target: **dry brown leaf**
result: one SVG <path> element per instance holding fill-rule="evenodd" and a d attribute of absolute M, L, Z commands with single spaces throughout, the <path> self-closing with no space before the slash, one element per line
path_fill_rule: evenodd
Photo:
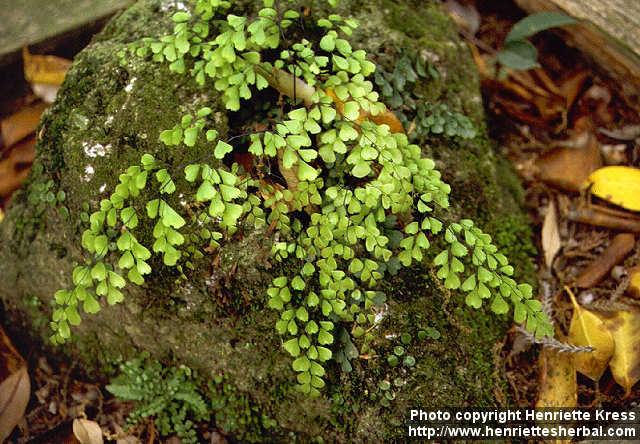
<path fill-rule="evenodd" d="M 635 238 L 633 234 L 627 233 L 622 233 L 615 236 L 610 245 L 590 264 L 582 271 L 576 280 L 574 286 L 581 288 L 590 288 L 596 285 L 605 278 L 611 269 L 620 262 L 633 250 L 635 243 Z"/>
<path fill-rule="evenodd" d="M 64 80 L 66 73 L 71 65 L 71 61 L 60 57 L 48 55 L 32 55 L 26 47 L 23 50 L 24 75 L 26 80 L 30 83 L 39 83 L 60 86 Z"/>
<path fill-rule="evenodd" d="M 627 311 L 619 311 L 612 313 L 602 313 L 601 315 L 606 327 L 610 332 L 615 343 L 615 350 L 612 358 L 610 362 L 610 366 L 614 380 L 625 389 L 625 396 L 629 395 L 633 386 L 640 378 L 640 311 L 636 310 L 631 310 Z"/>
<path fill-rule="evenodd" d="M 576 137 L 577 147 L 558 147 L 539 157 L 536 161 L 536 174 L 539 179 L 546 183 L 564 190 L 571 191 L 577 191 L 581 190 L 590 174 L 602 165 L 599 142 L 596 139 L 594 135 L 589 132 L 580 135 Z"/>
<path fill-rule="evenodd" d="M 28 167 L 33 161 L 35 157 L 35 137 L 31 137 L 14 146 L 7 158 L 0 160 L 0 197 L 5 197 L 9 195 L 18 188 L 28 175 L 30 170 Z"/>
<path fill-rule="evenodd" d="M 613 337 L 603 322 L 598 315 L 580 306 L 577 302 L 574 295 L 568 287 L 564 287 L 569 295 L 574 308 L 573 314 L 569 330 L 568 341 L 574 345 L 594 348 L 592 352 L 581 352 L 573 354 L 573 362 L 576 370 L 595 381 L 598 381 L 606 369 L 613 354 L 615 347 Z"/>
<path fill-rule="evenodd" d="M 566 217 L 571 221 L 614 229 L 613 230 L 640 233 L 640 218 L 635 215 L 629 214 L 617 214 L 613 213 L 607 208 L 595 205 L 591 205 L 586 208 L 573 208 L 567 212 Z"/>
<path fill-rule="evenodd" d="M 141 443 L 140 439 L 134 436 L 130 435 L 124 437 L 116 439 L 116 444 L 141 444 Z"/>
<path fill-rule="evenodd" d="M 80 444 L 103 444 L 103 440 L 102 431 L 98 423 L 94 421 L 81 418 L 78 418 L 73 421 L 73 432 Z"/>
<path fill-rule="evenodd" d="M 555 201 L 551 200 L 547 210 L 543 224 L 541 236 L 541 240 L 546 263 L 547 267 L 551 267 L 554 258 L 560 249 L 561 247 L 561 242 L 558 228 L 557 213 Z"/>
<path fill-rule="evenodd" d="M 38 103 L 24 107 L 19 111 L 3 119 L 0 123 L 0 128 L 2 140 L 0 144 L 6 148 L 10 147 L 34 132 L 38 125 L 43 111 L 47 108 L 46 104 L 40 102 Z"/>
<path fill-rule="evenodd" d="M 14 347 L 2 328 L 0 326 L 0 442 L 3 442 L 11 433 L 23 416 L 30 397 L 30 381 L 26 364 L 24 360 Z"/>
<path fill-rule="evenodd" d="M 539 361 L 540 369 L 540 387 L 536 404 L 536 408 L 571 408 L 577 406 L 577 384 L 576 371 L 570 355 L 561 353 L 547 347 L 544 347 L 540 355 Z"/>
<path fill-rule="evenodd" d="M 572 106 L 579 94 L 588 78 L 589 74 L 587 71 L 579 71 L 564 81 L 560 86 L 561 95 L 566 99 L 566 109 L 570 110 Z"/>

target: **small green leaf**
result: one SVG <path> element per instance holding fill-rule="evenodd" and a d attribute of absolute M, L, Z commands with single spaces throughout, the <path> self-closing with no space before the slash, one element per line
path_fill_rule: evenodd
<path fill-rule="evenodd" d="M 462 283 L 461 288 L 462 290 L 467 291 L 471 291 L 476 288 L 476 279 L 475 274 L 472 274 Z"/>
<path fill-rule="evenodd" d="M 493 301 L 491 305 L 491 309 L 494 313 L 499 314 L 503 314 L 508 312 L 509 307 L 508 305 L 500 295 L 496 295 L 493 300 Z"/>
<path fill-rule="evenodd" d="M 308 320 L 308 313 L 304 306 L 300 306 L 296 311 L 296 318 L 303 322 L 307 322 Z"/>
<path fill-rule="evenodd" d="M 298 164 L 298 179 L 302 181 L 312 181 L 316 179 L 319 173 L 317 169 L 312 167 L 305 162 L 299 159 Z"/>
<path fill-rule="evenodd" d="M 311 367 L 311 363 L 307 357 L 303 355 L 294 360 L 292 366 L 295 371 L 299 372 L 303 372 L 307 371 Z"/>
<path fill-rule="evenodd" d="M 108 292 L 107 295 L 107 301 L 109 305 L 114 305 L 123 301 L 124 299 L 122 292 L 115 288 L 111 287 Z"/>
<path fill-rule="evenodd" d="M 516 40 L 507 43 L 502 50 L 498 52 L 497 57 L 498 62 L 507 67 L 516 70 L 527 70 L 541 66 L 537 61 L 537 49 L 528 40 Z"/>
<path fill-rule="evenodd" d="M 318 326 L 316 322 L 312 320 L 306 324 L 305 331 L 309 334 L 314 334 L 318 332 Z"/>
<path fill-rule="evenodd" d="M 526 309 L 524 305 L 524 304 L 519 303 L 515 303 L 514 308 L 514 321 L 519 324 L 523 323 L 526 319 Z"/>
<path fill-rule="evenodd" d="M 332 356 L 332 353 L 330 349 L 321 346 L 317 346 L 319 347 L 316 347 L 318 352 L 318 359 L 322 362 L 324 362 L 330 360 Z"/>
<path fill-rule="evenodd" d="M 188 21 L 190 18 L 190 14 L 184 11 L 180 11 L 173 14 L 172 19 L 175 23 L 180 23 Z"/>
<path fill-rule="evenodd" d="M 189 127 L 191 128 L 187 128 L 184 132 L 184 144 L 189 147 L 194 147 L 197 140 L 198 134 L 198 129 L 195 127 Z"/>
<path fill-rule="evenodd" d="M 108 249 L 108 238 L 104 235 L 99 235 L 94 238 L 94 241 L 93 246 L 97 255 L 102 256 L 103 256 L 107 253 Z"/>
<path fill-rule="evenodd" d="M 78 313 L 76 306 L 68 306 L 65 310 L 66 318 L 71 325 L 75 326 L 80 325 L 81 321 L 81 319 Z"/>
<path fill-rule="evenodd" d="M 540 12 L 528 16 L 516 23 L 512 28 L 504 41 L 507 42 L 519 41 L 532 36 L 539 32 L 553 27 L 557 27 L 576 23 L 576 20 L 564 14 L 557 12 Z"/>
<path fill-rule="evenodd" d="M 135 209 L 132 207 L 127 207 L 122 210 L 120 216 L 122 221 L 125 226 L 132 229 L 138 226 L 138 218 Z"/>
<path fill-rule="evenodd" d="M 299 356 L 300 352 L 300 348 L 298 344 L 298 338 L 294 338 L 287 341 L 283 344 L 284 349 L 292 356 L 295 357 Z"/>
<path fill-rule="evenodd" d="M 436 256 L 433 261 L 434 265 L 438 266 L 442 265 L 447 264 L 449 259 L 449 255 L 448 250 L 444 250 Z"/>
<path fill-rule="evenodd" d="M 360 107 L 358 103 L 354 101 L 349 101 L 344 104 L 343 114 L 346 119 L 350 121 L 355 121 L 358 119 L 360 112 Z"/>
<path fill-rule="evenodd" d="M 336 40 L 335 36 L 335 32 L 329 32 L 329 33 L 322 37 L 319 44 L 321 49 L 328 52 L 332 52 L 335 48 L 335 40 Z"/>
<path fill-rule="evenodd" d="M 118 266 L 122 269 L 128 269 L 133 267 L 135 263 L 132 253 L 130 251 L 126 251 L 121 257 L 118 263 Z"/>
<path fill-rule="evenodd" d="M 127 276 L 128 276 L 129 281 L 137 285 L 141 285 L 144 283 L 144 279 L 137 269 L 135 268 L 131 268 L 128 272 Z"/>
<path fill-rule="evenodd" d="M 198 164 L 193 164 L 185 167 L 184 171 L 185 173 L 185 179 L 189 182 L 194 182 L 196 179 L 200 170 L 200 165 Z"/>
<path fill-rule="evenodd" d="M 94 314 L 100 311 L 101 308 L 98 302 L 91 294 L 87 294 L 84 301 L 83 302 L 83 309 L 86 313 L 90 314 Z"/>
<path fill-rule="evenodd" d="M 167 203 L 165 201 L 161 201 L 159 210 L 162 221 L 166 226 L 170 226 L 176 229 L 178 229 L 185 225 L 186 221 Z"/>
<path fill-rule="evenodd" d="M 371 171 L 370 167 L 369 162 L 363 161 L 359 161 L 353 168 L 351 173 L 354 177 L 359 178 L 363 178 L 367 176 Z"/>
<path fill-rule="evenodd" d="M 224 158 L 226 154 L 230 153 L 233 149 L 233 147 L 227 143 L 223 141 L 218 141 L 214 151 L 214 156 L 218 159 L 222 159 Z"/>
<path fill-rule="evenodd" d="M 305 288 L 305 283 L 303 279 L 299 276 L 295 276 L 291 282 L 291 286 L 293 289 L 301 291 Z"/>
<path fill-rule="evenodd" d="M 210 201 L 216 196 L 217 192 L 209 180 L 205 180 L 199 187 L 196 194 L 196 200 L 201 202 L 206 201 Z"/>
<path fill-rule="evenodd" d="M 122 288 L 127 284 L 122 276 L 115 272 L 109 271 L 108 274 L 108 278 L 110 286 L 117 288 Z"/>
<path fill-rule="evenodd" d="M 149 201 L 146 206 L 147 213 L 149 218 L 153 219 L 157 217 L 160 201 L 159 199 L 155 199 L 150 201 Z"/>
<path fill-rule="evenodd" d="M 98 262 L 92 267 L 91 272 L 91 277 L 96 280 L 99 281 L 103 281 L 106 277 L 106 272 L 107 272 L 105 264 L 102 262 Z"/>
<path fill-rule="evenodd" d="M 466 296 L 465 300 L 466 304 L 471 307 L 477 309 L 481 307 L 482 305 L 482 300 L 477 291 L 472 291 Z"/>
<path fill-rule="evenodd" d="M 332 335 L 328 332 L 324 330 L 320 330 L 318 334 L 318 342 L 323 345 L 332 344 L 334 339 Z"/>

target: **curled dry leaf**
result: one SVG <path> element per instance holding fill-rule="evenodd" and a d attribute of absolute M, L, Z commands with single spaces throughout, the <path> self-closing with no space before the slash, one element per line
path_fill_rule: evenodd
<path fill-rule="evenodd" d="M 598 169 L 588 177 L 587 186 L 591 185 L 591 192 L 597 196 L 612 203 L 633 211 L 640 211 L 640 169 L 624 166 L 609 166 Z"/>
<path fill-rule="evenodd" d="M 77 440 L 82 444 L 103 444 L 102 430 L 97 422 L 81 418 L 78 418 L 73 421 L 73 433 Z"/>
<path fill-rule="evenodd" d="M 560 249 L 561 247 L 561 242 L 558 228 L 557 213 L 555 201 L 551 200 L 546 213 L 542 229 L 541 240 L 545 258 L 546 265 L 550 268 L 554 258 Z"/>
<path fill-rule="evenodd" d="M 2 328 L 0 326 L 0 442 L 3 442 L 11 433 L 14 428 L 23 416 L 30 397 L 30 382 L 26 364 L 24 360 L 14 347 Z"/>
<path fill-rule="evenodd" d="M 586 71 L 579 71 L 572 75 L 561 83 L 560 87 L 559 87 L 561 95 L 565 98 L 566 102 L 566 111 L 570 110 L 580 93 L 585 83 L 589 76 L 589 73 Z"/>
<path fill-rule="evenodd" d="M 573 354 L 573 362 L 576 370 L 595 381 L 598 381 L 606 369 L 609 362 L 614 352 L 614 341 L 612 335 L 598 315 L 580 306 L 577 302 L 574 295 L 568 287 L 564 287 L 569 295 L 574 308 L 568 336 L 569 342 L 577 346 L 587 346 L 593 348 L 592 352 L 584 352 Z"/>
<path fill-rule="evenodd" d="M 606 248 L 599 257 L 594 260 L 590 265 L 585 268 L 576 280 L 574 286 L 581 288 L 590 288 L 602 281 L 613 267 L 618 264 L 633 250 L 635 243 L 635 238 L 633 234 L 627 233 L 623 233 L 615 236 L 609 247 Z"/>
<path fill-rule="evenodd" d="M 602 165 L 599 143 L 591 132 L 585 132 L 576 137 L 574 147 L 558 147 L 540 156 L 536 161 L 537 178 L 548 184 L 569 191 L 579 191 L 584 185 L 590 174 Z"/>
<path fill-rule="evenodd" d="M 628 311 L 619 311 L 611 313 L 602 313 L 601 317 L 612 336 L 615 343 L 615 348 L 613 356 L 610 362 L 610 366 L 614 380 L 625 389 L 625 396 L 629 395 L 633 386 L 640 378 L 640 311 L 636 310 L 630 310 Z"/>
<path fill-rule="evenodd" d="M 27 167 L 32 163 L 35 156 L 35 137 L 31 137 L 14 146 L 7 158 L 0 160 L 0 197 L 5 197 L 9 195 L 20 186 L 22 182 L 28 176 L 30 169 Z"/>
<path fill-rule="evenodd" d="M 598 131 L 603 134 L 613 139 L 625 141 L 632 141 L 640 137 L 640 125 L 628 125 L 621 128 L 612 130 L 608 130 L 604 128 L 599 128 Z"/>
<path fill-rule="evenodd" d="M 544 347 L 540 355 L 539 361 L 540 371 L 540 387 L 536 404 L 536 408 L 571 408 L 577 406 L 577 384 L 576 371 L 572 360 L 571 355 Z"/>

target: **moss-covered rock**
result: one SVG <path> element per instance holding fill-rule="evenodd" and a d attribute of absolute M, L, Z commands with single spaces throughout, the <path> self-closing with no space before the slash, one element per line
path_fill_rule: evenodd
<path fill-rule="evenodd" d="M 505 383 L 494 367 L 493 345 L 503 336 L 506 321 L 465 307 L 459 294 L 447 292 L 433 277 L 430 267 L 413 268 L 384 283 L 390 300 L 376 331 L 375 354 L 354 359 L 351 373 L 342 373 L 337 362 L 329 365 L 328 385 L 320 399 L 309 399 L 293 390 L 294 372 L 274 328 L 276 313 L 266 309 L 264 290 L 276 271 L 269 259 L 271 235 L 258 231 L 244 231 L 199 265 L 186 282 L 175 280 L 179 276 L 158 270 L 142 288 L 127 288 L 125 302 L 86 319 L 73 331 L 74 339 L 58 351 L 82 360 L 88 372 L 110 373 L 114 361 L 145 351 L 167 363 L 183 363 L 199 371 L 205 378 L 218 377 L 218 426 L 237 439 L 265 441 L 322 438 L 326 441 L 372 441 L 401 436 L 405 412 L 412 406 L 495 406 Z M 123 61 L 117 56 L 127 43 L 145 36 L 160 36 L 170 28 L 169 15 L 175 5 L 168 1 L 144 0 L 114 19 L 86 50 L 79 54 L 54 104 L 42 120 L 35 170 L 24 190 L 16 196 L 0 229 L 0 294 L 13 329 L 28 331 L 44 341 L 50 334 L 47 322 L 55 290 L 69 286 L 71 268 L 83 260 L 80 244 L 83 214 L 114 188 L 118 175 L 128 166 L 138 162 L 141 154 L 168 150 L 158 140 L 160 130 L 173 127 L 180 117 L 205 105 L 214 108 L 212 123 L 224 137 L 231 122 L 213 90 L 197 88 L 191 78 L 170 73 L 166 66 L 129 56 Z M 441 76 L 415 85 L 425 95 L 473 118 L 480 135 L 471 140 L 432 139 L 424 151 L 436 159 L 445 179 L 452 185 L 452 217 L 467 216 L 502 233 L 516 268 L 526 274 L 531 271 L 530 244 L 513 174 L 497 159 L 485 134 L 477 77 L 466 46 L 458 39 L 454 28 L 435 1 L 341 0 L 341 13 L 359 18 L 361 26 L 352 38 L 353 45 L 367 50 L 379 64 L 390 64 L 403 48 L 421 54 L 434 64 Z M 191 150 L 172 148 L 169 160 L 175 168 L 205 153 L 208 148 L 202 141 Z M 395 346 L 404 347 L 400 362 L 407 356 L 415 358 L 415 366 L 392 365 Z M 323 14 L 326 2 L 308 2 L 312 14 Z M 258 2 L 246 2 L 250 14 Z M 431 334 L 423 340 L 421 330 Z M 152 265 L 162 270 L 159 260 Z"/>

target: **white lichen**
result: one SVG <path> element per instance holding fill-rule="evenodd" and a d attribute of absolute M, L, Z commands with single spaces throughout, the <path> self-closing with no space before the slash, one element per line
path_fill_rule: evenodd
<path fill-rule="evenodd" d="M 110 153 L 111 149 L 111 145 L 109 144 L 105 146 L 99 143 L 93 144 L 93 145 L 88 142 L 84 142 L 82 146 L 84 152 L 87 157 L 95 158 L 96 157 L 103 157 Z"/>
<path fill-rule="evenodd" d="M 184 2 L 177 0 L 165 0 L 161 5 L 161 9 L 163 12 L 172 11 L 188 11 L 188 8 Z"/>
<path fill-rule="evenodd" d="M 89 182 L 92 178 L 95 172 L 95 170 L 93 166 L 91 165 L 86 165 L 84 171 L 85 174 L 83 175 L 82 179 L 87 182 Z"/>
<path fill-rule="evenodd" d="M 132 77 L 124 89 L 127 93 L 130 93 L 133 89 L 135 83 L 137 79 L 136 77 Z"/>

